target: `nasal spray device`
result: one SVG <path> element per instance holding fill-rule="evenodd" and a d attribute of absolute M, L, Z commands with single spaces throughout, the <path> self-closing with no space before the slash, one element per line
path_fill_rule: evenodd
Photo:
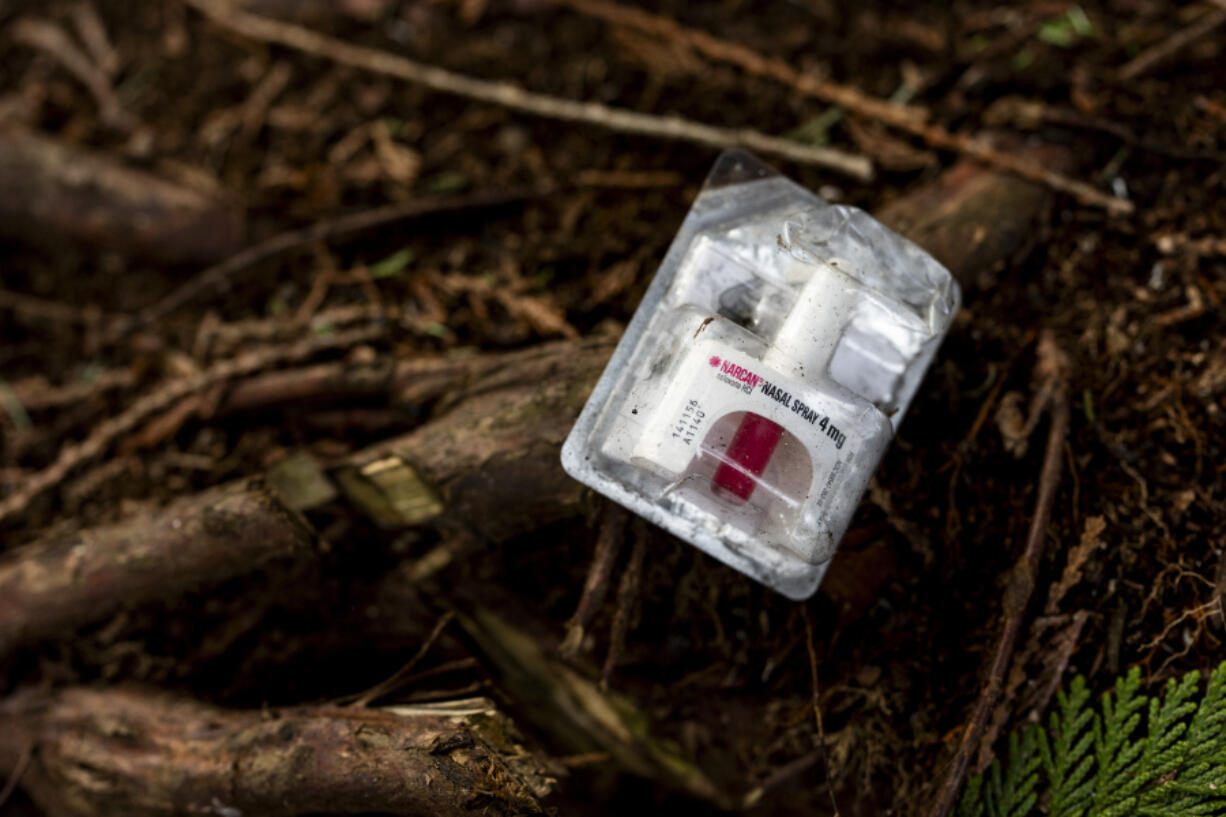
<path fill-rule="evenodd" d="M 924 251 L 856 208 L 828 204 L 740 150 L 720 156 L 562 450 L 562 464 L 572 476 L 715 557 L 794 600 L 814 593 L 872 476 L 958 308 L 961 292 L 949 272 Z"/>

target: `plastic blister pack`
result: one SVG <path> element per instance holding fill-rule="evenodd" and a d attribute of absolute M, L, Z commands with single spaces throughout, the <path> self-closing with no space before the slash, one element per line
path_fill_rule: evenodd
<path fill-rule="evenodd" d="M 828 204 L 740 150 L 721 155 L 671 246 L 634 317 L 563 448 L 563 465 L 571 475 L 685 540 L 791 598 L 807 598 L 815 589 L 958 307 L 961 293 L 949 272 L 924 251 L 856 208 Z"/>

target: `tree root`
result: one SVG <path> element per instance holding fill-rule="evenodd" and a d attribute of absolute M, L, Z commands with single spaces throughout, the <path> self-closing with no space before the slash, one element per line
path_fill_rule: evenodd
<path fill-rule="evenodd" d="M 243 220 L 234 203 L 119 164 L 101 154 L 71 146 L 15 126 L 0 127 L 0 188 L 6 192 L 0 203 L 0 233 L 24 241 L 56 242 L 65 238 L 86 245 L 116 250 L 169 264 L 208 262 L 237 250 L 243 235 Z"/>
<path fill-rule="evenodd" d="M 18 644 L 66 633 L 87 622 L 100 620 L 126 606 L 179 596 L 185 591 L 250 571 L 274 558 L 310 554 L 316 538 L 296 515 L 284 508 L 258 478 L 187 497 L 159 510 L 141 512 L 117 524 L 66 535 L 52 535 L 0 557 L 0 656 Z"/>
<path fill-rule="evenodd" d="M 248 814 L 275 817 L 321 813 L 378 813 L 448 817 L 477 814 L 514 815 L 542 813 L 538 800 L 553 788 L 543 761 L 516 742 L 509 724 L 485 699 L 376 710 L 323 708 L 270 711 L 226 710 L 156 692 L 71 688 L 48 694 L 28 690 L 0 703 L 0 770 L 13 771 L 30 746 L 38 747 L 20 785 L 49 817 L 164 817 L 194 813 L 237 817 Z"/>

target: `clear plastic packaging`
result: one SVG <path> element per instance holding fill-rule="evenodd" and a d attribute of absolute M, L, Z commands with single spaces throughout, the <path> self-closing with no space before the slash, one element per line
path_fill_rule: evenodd
<path fill-rule="evenodd" d="M 856 208 L 828 204 L 740 150 L 718 159 L 562 451 L 563 466 L 576 478 L 697 547 L 795 600 L 814 593 L 869 481 L 950 324 L 961 297 L 951 274 L 921 249 Z"/>

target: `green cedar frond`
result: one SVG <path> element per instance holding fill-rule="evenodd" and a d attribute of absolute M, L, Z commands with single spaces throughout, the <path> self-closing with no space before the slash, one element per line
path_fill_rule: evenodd
<path fill-rule="evenodd" d="M 1200 677 L 1198 672 L 1192 671 L 1179 680 L 1169 679 L 1161 701 L 1155 699 L 1150 701 L 1148 728 L 1150 734 L 1138 773 L 1133 779 L 1131 791 L 1139 791 L 1142 786 L 1149 786 L 1141 794 L 1142 806 L 1160 805 L 1164 798 L 1164 790 L 1173 780 L 1170 776 L 1184 766 L 1188 749 L 1186 741 L 1181 740 L 1189 727 L 1185 719 L 1198 708 L 1192 699 L 1198 690 Z"/>
<path fill-rule="evenodd" d="M 956 810 L 956 817 L 985 817 L 986 805 L 982 795 L 983 775 L 976 775 L 969 781 Z"/>
<path fill-rule="evenodd" d="M 1007 760 L 1003 767 L 999 760 L 993 762 L 985 776 L 975 776 L 970 782 L 957 810 L 957 817 L 1028 817 L 1038 800 L 1039 770 L 1042 762 L 1041 747 L 1043 736 L 1039 727 L 1035 725 L 1009 735 Z"/>
<path fill-rule="evenodd" d="M 1079 676 L 1072 682 L 1068 693 L 1058 692 L 1057 710 L 1050 718 L 1050 744 L 1046 737 L 1042 740 L 1043 766 L 1050 787 L 1051 799 L 1049 817 L 1083 817 L 1092 800 L 1094 780 L 1089 776 L 1094 760 L 1090 752 L 1094 737 L 1092 726 L 1096 714 L 1087 704 L 1091 695 L 1084 679 Z"/>
<path fill-rule="evenodd" d="M 1205 691 L 1197 700 L 1201 677 L 1196 671 L 1168 682 L 1161 694 L 1151 698 L 1141 693 L 1141 673 L 1135 668 L 1117 682 L 1114 691 L 1104 695 L 1098 708 L 1093 706 L 1085 679 L 1075 677 L 1067 691 L 1060 692 L 1046 728 L 1031 724 L 1010 735 L 1005 759 L 994 762 L 985 775 L 971 779 L 957 809 L 957 817 L 1212 817 L 1226 817 L 1226 661 L 1211 672 Z"/>
<path fill-rule="evenodd" d="M 1133 742 L 1129 741 L 1141 720 L 1141 712 L 1147 701 L 1139 692 L 1141 681 L 1140 669 L 1135 667 L 1117 683 L 1114 696 L 1109 692 L 1103 696 L 1101 717 L 1095 724 L 1095 760 L 1097 768 L 1095 776 L 1093 800 L 1088 817 L 1123 817 L 1135 804 L 1135 798 L 1130 795 L 1136 790 L 1127 785 L 1135 778 L 1136 762 L 1147 747 L 1148 738 L 1143 737 Z"/>
<path fill-rule="evenodd" d="M 1226 663 L 1222 663 L 1211 675 L 1206 692 L 1188 728 L 1186 741 L 1187 745 L 1186 773 L 1180 776 L 1180 784 L 1208 789 L 1226 790 L 1226 712 Z"/>
<path fill-rule="evenodd" d="M 1037 790 L 1041 760 L 1039 752 L 1039 727 L 1033 726 L 1022 731 L 1020 738 L 1017 733 L 1009 735 L 1008 761 L 1001 785 L 994 792 L 995 806 L 992 817 L 1027 817 L 1037 800 Z"/>

